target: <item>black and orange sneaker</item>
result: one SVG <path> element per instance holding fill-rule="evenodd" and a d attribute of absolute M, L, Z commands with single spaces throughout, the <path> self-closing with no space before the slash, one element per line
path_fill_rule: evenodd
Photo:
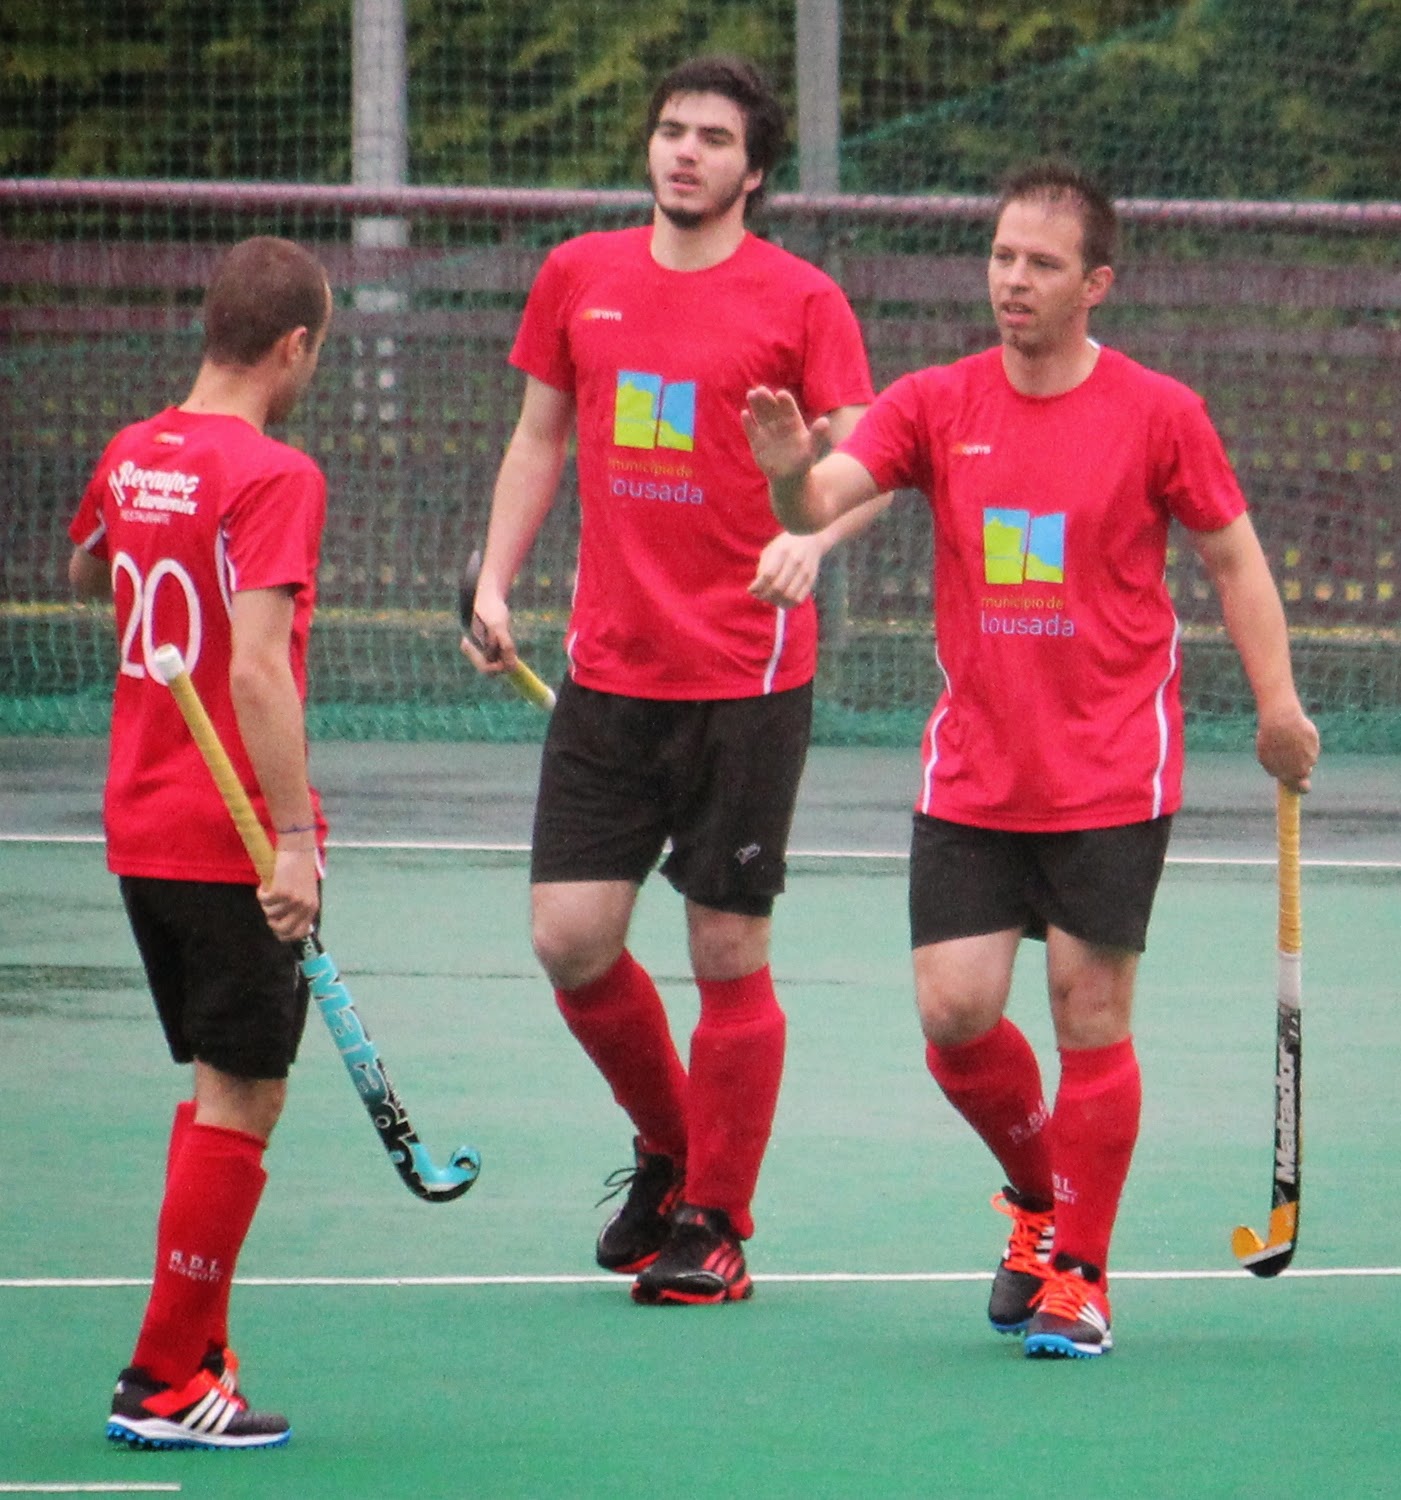
<path fill-rule="evenodd" d="M 222 1384 L 209 1370 L 202 1368 L 183 1386 L 177 1388 L 157 1383 L 144 1370 L 133 1367 L 123 1371 L 116 1384 L 105 1434 L 109 1440 L 131 1447 L 151 1449 L 248 1449 L 280 1446 L 288 1442 L 292 1431 L 284 1416 L 250 1410 L 245 1399 Z"/>
<path fill-rule="evenodd" d="M 671 1233 L 660 1255 L 638 1277 L 632 1288 L 633 1301 L 644 1304 L 705 1305 L 744 1300 L 752 1296 L 753 1284 L 747 1270 L 739 1238 L 724 1211 L 682 1204 L 671 1214 Z"/>
<path fill-rule="evenodd" d="M 634 1138 L 635 1167 L 615 1170 L 604 1182 L 613 1190 L 598 1201 L 600 1205 L 627 1189 L 627 1197 L 603 1228 L 596 1243 L 596 1262 L 605 1270 L 632 1276 L 654 1262 L 670 1234 L 669 1213 L 679 1204 L 684 1184 L 684 1171 L 671 1156 L 643 1151 L 641 1137 Z"/>
<path fill-rule="evenodd" d="M 1049 1277 L 1054 1228 L 1054 1206 L 1026 1197 L 1007 1186 L 990 1200 L 994 1208 L 1012 1219 L 1012 1228 L 1005 1251 L 994 1276 L 988 1307 L 988 1320 L 999 1333 L 1021 1334 L 1031 1321 L 1033 1301 Z"/>
<path fill-rule="evenodd" d="M 1092 1358 L 1109 1352 L 1113 1347 L 1109 1301 L 1102 1285 L 1103 1275 L 1099 1268 L 1076 1261 L 1063 1254 L 1056 1254 L 1050 1276 L 1034 1301 L 1035 1309 L 1026 1333 L 1024 1352 L 1028 1358 Z"/>

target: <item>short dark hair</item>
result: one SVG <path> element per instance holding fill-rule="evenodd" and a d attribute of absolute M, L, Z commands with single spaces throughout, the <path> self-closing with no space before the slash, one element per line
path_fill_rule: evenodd
<path fill-rule="evenodd" d="M 238 242 L 220 260 L 209 283 L 203 303 L 203 354 L 210 363 L 248 367 L 257 364 L 283 335 L 304 325 L 313 339 L 319 335 L 328 317 L 327 275 L 316 257 L 294 241 L 263 235 Z"/>
<path fill-rule="evenodd" d="M 1112 266 L 1117 245 L 1118 217 L 1113 203 L 1104 190 L 1086 173 L 1071 163 L 1056 159 L 1046 159 L 1021 167 L 1008 174 L 1001 183 L 996 213 L 998 220 L 1009 203 L 1029 200 L 1067 209 L 1079 218 L 1082 230 L 1082 256 L 1087 271 L 1100 266 Z"/>
<path fill-rule="evenodd" d="M 763 171 L 762 183 L 748 197 L 746 207 L 758 207 L 768 187 L 771 174 L 786 149 L 787 118 L 785 109 L 768 80 L 753 63 L 737 55 L 719 54 L 693 57 L 671 69 L 659 83 L 650 98 L 644 140 L 650 141 L 667 101 L 680 94 L 715 93 L 731 100 L 744 117 L 746 162 L 750 170 Z"/>

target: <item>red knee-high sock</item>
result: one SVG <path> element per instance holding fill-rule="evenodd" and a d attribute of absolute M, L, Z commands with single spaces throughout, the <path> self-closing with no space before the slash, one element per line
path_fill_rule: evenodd
<path fill-rule="evenodd" d="M 187 1138 L 188 1130 L 195 1120 L 196 1106 L 194 1099 L 186 1099 L 177 1104 L 174 1111 L 168 1145 L 165 1171 L 167 1181 Z"/>
<path fill-rule="evenodd" d="M 1138 1133 L 1142 1097 L 1140 1069 L 1131 1037 L 1114 1045 L 1084 1050 L 1061 1050 L 1061 1079 L 1048 1133 L 1056 1202 L 1054 1254 L 1063 1254 L 1105 1270 L 1114 1223 Z"/>
<path fill-rule="evenodd" d="M 196 1112 L 195 1100 L 191 1099 L 180 1102 L 175 1108 L 169 1141 L 166 1166 L 166 1180 L 168 1184 L 175 1163 L 178 1158 L 187 1138 L 189 1128 L 194 1124 Z M 224 1281 L 222 1289 L 223 1294 L 212 1321 L 209 1342 L 211 1350 L 222 1351 L 228 1343 L 228 1311 L 231 1282 L 231 1279 Z"/>
<path fill-rule="evenodd" d="M 267 1178 L 261 1164 L 265 1142 L 251 1134 L 190 1122 L 168 1179 L 158 1225 L 156 1262 L 151 1293 L 132 1362 L 148 1371 L 158 1382 L 180 1386 L 193 1375 L 210 1344 L 215 1323 L 227 1305 L 228 1286 Z"/>
<path fill-rule="evenodd" d="M 739 979 L 724 981 L 698 980 L 702 1011 L 691 1042 L 689 1129 L 690 1143 L 686 1200 L 698 1206 L 724 1210 L 739 1236 L 749 1238 L 754 1229 L 750 1207 L 776 1110 L 785 1052 L 786 1019 L 777 1001 L 768 966 Z"/>
<path fill-rule="evenodd" d="M 568 1026 L 610 1086 L 617 1101 L 633 1123 L 645 1149 L 685 1161 L 687 1154 L 687 1073 L 675 1046 L 661 998 L 646 970 L 625 950 L 607 973 L 579 989 L 555 992 L 557 1004 Z"/>
<path fill-rule="evenodd" d="M 1052 1197 L 1051 1163 L 1045 1128 L 1049 1118 L 1039 1066 L 1028 1040 L 1005 1016 L 990 1031 L 968 1043 L 950 1047 L 926 1046 L 926 1064 L 935 1081 L 996 1157 L 1010 1186 L 1024 1197 L 1050 1204 Z"/>

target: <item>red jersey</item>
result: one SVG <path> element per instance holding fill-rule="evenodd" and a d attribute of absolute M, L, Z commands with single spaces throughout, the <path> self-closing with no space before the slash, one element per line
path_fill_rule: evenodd
<path fill-rule="evenodd" d="M 1056 831 L 1115 826 L 1172 813 L 1180 806 L 1183 750 L 1178 622 L 1164 581 L 1170 519 L 1200 532 L 1220 529 L 1245 511 L 1245 500 L 1201 398 L 1185 386 L 1105 348 L 1086 382 L 1059 397 L 1035 398 L 1017 393 L 1004 372 L 1000 348 L 906 376 L 883 393 L 842 448 L 869 470 L 879 488 L 917 487 L 926 493 L 933 513 L 937 656 L 946 684 L 925 730 L 919 811 L 951 821 L 1011 831 Z"/>
<path fill-rule="evenodd" d="M 580 532 L 577 581 L 566 641 L 571 676 L 585 687 L 632 696 L 675 700 L 749 697 L 804 685 L 815 673 L 817 626 L 813 602 L 785 611 L 748 595 L 760 552 L 781 530 L 769 506 L 767 484 L 750 453 L 739 416 L 749 388 L 759 384 L 789 389 L 809 418 L 874 399 L 859 326 L 842 292 L 828 276 L 801 259 L 748 234 L 727 260 L 707 270 L 680 272 L 659 267 L 650 254 L 651 228 L 587 234 L 558 246 L 547 259 L 532 288 L 511 357 L 518 369 L 576 399 Z"/>
<path fill-rule="evenodd" d="M 109 869 L 120 875 L 256 884 L 254 868 L 169 689 L 151 671 L 155 648 L 169 642 L 180 648 L 192 680 L 270 836 L 270 820 L 240 736 L 229 689 L 232 596 L 237 591 L 286 586 L 296 588 L 290 662 L 300 695 L 305 698 L 307 642 L 325 507 L 325 481 L 312 459 L 232 416 L 187 414 L 173 408 L 116 434 L 97 465 L 68 533 L 74 542 L 111 565 L 119 652 L 104 808 Z M 313 791 L 321 843 L 325 825 Z"/>

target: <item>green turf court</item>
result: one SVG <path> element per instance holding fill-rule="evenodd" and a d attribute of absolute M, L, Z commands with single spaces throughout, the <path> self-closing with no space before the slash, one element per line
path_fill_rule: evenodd
<path fill-rule="evenodd" d="M 1401 1136 L 1392 1083 L 1401 1055 L 1392 946 L 1400 887 L 1394 761 L 1340 765 L 1304 808 L 1304 1078 L 1306 1135 L 1301 1250 L 1283 1279 L 1261 1284 L 1233 1267 L 1227 1238 L 1236 1221 L 1265 1224 L 1270 1170 L 1274 947 L 1269 785 L 1240 762 L 1215 764 L 1192 783 L 1142 971 L 1137 1032 L 1145 1075 L 1145 1125 L 1116 1240 L 1113 1355 L 1091 1364 L 1032 1363 L 987 1328 L 982 1309 L 1003 1223 L 987 1206 L 996 1171 L 924 1074 L 910 991 L 900 839 L 912 759 L 838 751 L 814 760 L 795 834 L 795 869 L 776 924 L 775 967 L 791 1026 L 786 1087 L 756 1207 L 753 1302 L 720 1309 L 639 1309 L 590 1259 L 603 1176 L 627 1159 L 627 1129 L 601 1082 L 563 1030 L 529 951 L 519 822 L 531 785 L 519 748 L 339 746 L 318 769 L 344 842 L 333 852 L 324 935 L 421 1135 L 439 1159 L 463 1141 L 482 1148 L 483 1176 L 466 1198 L 436 1207 L 412 1199 L 386 1160 L 321 1023 L 313 1016 L 234 1297 L 234 1334 L 253 1396 L 293 1418 L 291 1446 L 262 1455 L 111 1452 L 101 1435 L 111 1380 L 127 1355 L 143 1305 L 166 1125 L 185 1079 L 165 1059 L 94 821 L 94 746 L 0 742 L 0 1047 L 8 1072 L 0 1227 L 0 1494 L 24 1485 L 215 1497 L 583 1500 L 1000 1496 L 1025 1490 L 1080 1498 L 1401 1495 L 1395 1464 L 1394 1331 L 1401 1298 L 1391 1187 Z M 656 882 L 644 890 L 634 941 L 685 1029 L 694 1015 L 675 895 Z M 1045 1058 L 1049 1034 L 1036 949 L 1025 949 L 1012 1009 Z"/>

